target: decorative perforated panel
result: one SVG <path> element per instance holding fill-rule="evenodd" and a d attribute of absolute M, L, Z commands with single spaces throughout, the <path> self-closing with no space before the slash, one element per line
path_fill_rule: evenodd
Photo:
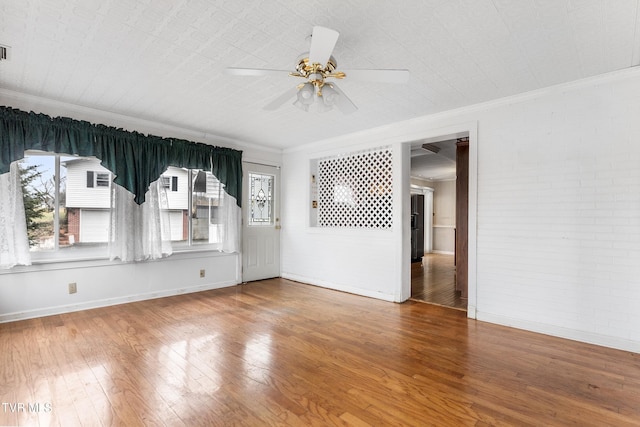
<path fill-rule="evenodd" d="M 318 225 L 322 227 L 340 227 L 385 229 L 392 228 L 392 203 L 393 199 L 392 188 L 392 151 L 389 147 L 369 151 L 349 154 L 342 156 L 318 160 Z"/>

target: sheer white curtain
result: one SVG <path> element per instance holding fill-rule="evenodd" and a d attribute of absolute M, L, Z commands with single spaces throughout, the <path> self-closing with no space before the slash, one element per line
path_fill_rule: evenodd
<path fill-rule="evenodd" d="M 237 206 L 236 199 L 228 194 L 224 191 L 220 189 L 220 194 L 218 211 L 220 216 L 221 230 L 220 236 L 221 244 L 220 251 L 228 253 L 239 252 L 240 248 L 240 236 L 241 214 L 241 209 Z"/>
<path fill-rule="evenodd" d="M 27 231 L 19 167 L 17 162 L 13 162 L 10 166 L 10 172 L 0 175 L 0 269 L 8 269 L 19 264 L 26 265 L 30 265 L 31 261 Z"/>
<path fill-rule="evenodd" d="M 206 172 L 208 177 L 206 194 L 210 199 L 209 203 L 216 208 L 215 220 L 215 224 L 209 225 L 215 227 L 215 233 L 210 233 L 210 238 L 209 243 L 213 243 L 216 250 L 227 253 L 240 252 L 241 209 L 237 206 L 236 199 L 225 192 L 224 187 L 214 175 L 210 172 Z"/>
<path fill-rule="evenodd" d="M 165 189 L 159 180 L 151 184 L 145 196 L 145 202 L 141 205 L 135 203 L 133 194 L 117 184 L 112 184 L 112 196 L 111 221 L 109 233 L 109 256 L 112 261 L 117 258 L 126 262 L 156 259 L 171 255 L 170 228 L 167 197 Z"/>

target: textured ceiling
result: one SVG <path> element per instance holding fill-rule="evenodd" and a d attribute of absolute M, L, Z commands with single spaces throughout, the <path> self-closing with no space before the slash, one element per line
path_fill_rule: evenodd
<path fill-rule="evenodd" d="M 419 0 L 407 1 L 329 0 L 192 0 L 0 0 L 0 44 L 11 46 L 10 60 L 0 62 L 0 88 L 172 125 L 269 147 L 286 148 L 348 133 L 638 65 L 640 52 L 639 0 Z M 297 56 L 308 49 L 313 25 L 323 25 L 341 32 L 334 53 L 339 68 L 407 68 L 411 73 L 409 84 L 373 84 L 347 78 L 339 84 L 360 109 L 347 117 L 336 110 L 324 114 L 306 113 L 287 103 L 277 111 L 264 111 L 262 107 L 300 81 L 285 75 L 254 78 L 224 75 L 225 66 L 294 69 Z"/>
<path fill-rule="evenodd" d="M 419 141 L 411 144 L 411 176 L 417 178 L 434 181 L 455 179 L 456 175 L 456 139 L 445 139 L 437 142 Z M 432 149 L 425 149 L 422 145 L 429 145 Z"/>

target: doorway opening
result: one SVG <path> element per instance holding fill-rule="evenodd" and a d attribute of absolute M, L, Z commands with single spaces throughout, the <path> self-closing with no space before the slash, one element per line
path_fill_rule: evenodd
<path fill-rule="evenodd" d="M 468 305 L 468 216 L 469 194 L 469 141 L 468 133 L 444 137 L 419 140 L 411 143 L 411 166 L 410 171 L 411 195 L 411 299 L 458 309 L 466 310 Z"/>

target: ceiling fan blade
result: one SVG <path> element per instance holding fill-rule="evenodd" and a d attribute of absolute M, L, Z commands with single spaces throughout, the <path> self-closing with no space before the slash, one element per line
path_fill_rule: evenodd
<path fill-rule="evenodd" d="M 349 80 L 356 79 L 366 81 L 392 83 L 408 83 L 410 75 L 409 70 L 403 69 L 352 69 L 350 70 L 341 70 Z"/>
<path fill-rule="evenodd" d="M 294 88 L 289 89 L 281 95 L 262 108 L 266 110 L 272 111 L 277 109 L 285 103 L 296 96 L 297 92 L 297 87 L 292 87 Z"/>
<path fill-rule="evenodd" d="M 336 98 L 335 104 L 342 113 L 346 114 L 350 114 L 357 111 L 357 107 L 347 96 L 335 83 L 331 83 L 331 87 L 340 95 Z"/>
<path fill-rule="evenodd" d="M 315 26 L 312 33 L 312 37 L 309 55 L 309 64 L 318 63 L 324 68 L 329 60 L 339 36 L 339 32 L 320 26 Z"/>
<path fill-rule="evenodd" d="M 289 71 L 284 70 L 266 69 L 243 68 L 231 67 L 225 68 L 225 73 L 230 75 L 241 76 L 255 76 L 280 75 L 288 75 Z"/>

